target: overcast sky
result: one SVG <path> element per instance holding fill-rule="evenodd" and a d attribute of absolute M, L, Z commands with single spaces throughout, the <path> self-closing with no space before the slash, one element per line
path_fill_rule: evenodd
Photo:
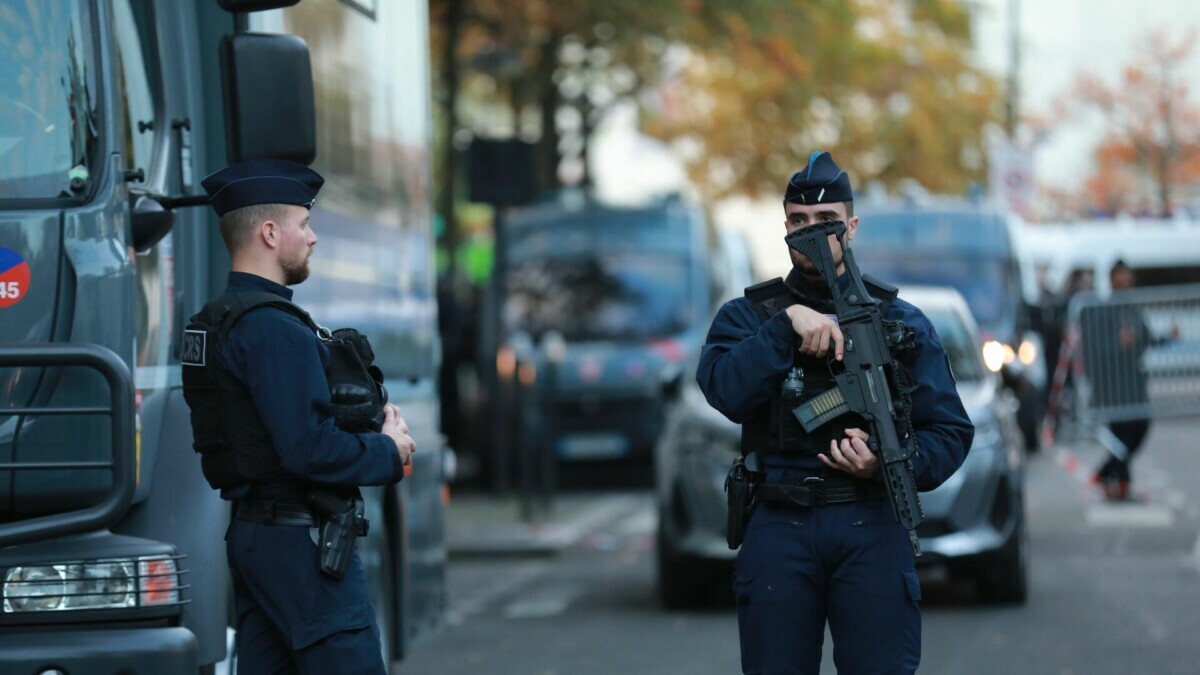
<path fill-rule="evenodd" d="M 1180 40 L 1189 28 L 1200 28 L 1200 0 L 1018 0 L 1020 8 L 1022 113 L 1047 113 L 1054 100 L 1066 96 L 1079 72 L 1090 72 L 1113 84 L 1118 80 L 1121 71 L 1134 55 L 1134 42 L 1161 28 L 1167 31 L 1172 41 Z M 1064 187 L 1074 186 L 1087 171 L 1100 126 L 1085 116 L 1058 130 L 1035 150 L 1035 173 L 1038 181 Z M 982 65 L 1001 76 L 1007 76 L 1009 56 L 1009 3 L 1015 0 L 978 0 L 976 41 Z M 1192 102 L 1200 101 L 1200 48 L 1191 56 L 1187 72 L 1189 81 L 1197 83 L 1192 92 Z"/>

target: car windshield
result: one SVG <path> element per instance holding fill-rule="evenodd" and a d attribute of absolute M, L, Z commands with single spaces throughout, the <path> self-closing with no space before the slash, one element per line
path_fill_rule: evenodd
<path fill-rule="evenodd" d="M 628 341 L 668 336 L 683 331 L 691 322 L 686 263 L 682 257 L 653 255 L 637 252 L 615 252 L 603 254 L 524 260 L 512 266 L 508 274 L 508 292 L 504 310 L 506 327 L 511 331 L 525 331 L 535 338 L 550 330 L 559 331 L 568 341 L 601 340 Z"/>
<path fill-rule="evenodd" d="M 936 308 L 923 311 L 932 324 L 946 350 L 954 376 L 958 382 L 976 382 L 982 379 L 983 375 L 978 356 L 981 346 L 971 335 L 961 317 L 950 309 Z"/>
<path fill-rule="evenodd" d="M 0 3 L 0 53 L 4 53 L 4 74 L 0 78 L 0 199 L 33 199 L 63 197 L 81 192 L 90 177 L 91 158 L 96 149 L 98 136 L 96 82 L 91 35 L 90 4 L 82 0 L 17 0 Z"/>
<path fill-rule="evenodd" d="M 860 251 L 853 247 L 855 259 L 863 273 L 903 288 L 907 285 L 949 286 L 959 291 L 965 298 L 977 321 L 983 329 L 997 335 L 1007 335 L 1005 326 L 1015 320 L 1015 302 L 1011 290 L 1012 286 L 1007 267 L 1000 260 L 968 256 L 935 256 L 906 252 L 901 254 L 877 251 Z"/>

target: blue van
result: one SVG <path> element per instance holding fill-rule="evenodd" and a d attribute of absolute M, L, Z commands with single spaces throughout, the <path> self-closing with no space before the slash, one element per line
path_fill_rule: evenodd
<path fill-rule="evenodd" d="M 516 211 L 504 221 L 503 279 L 500 283 L 499 329 L 494 355 L 499 383 L 511 382 L 522 411 L 519 443 L 531 444 L 562 462 L 635 459 L 648 462 L 663 423 L 665 397 L 678 390 L 684 363 L 702 346 L 713 297 L 709 254 L 715 235 L 702 210 L 676 197 L 646 206 L 619 207 L 582 203 L 574 208 L 560 204 L 537 205 Z"/>
<path fill-rule="evenodd" d="M 874 207 L 866 204 L 861 209 L 861 225 L 851 247 L 860 268 L 875 277 L 901 287 L 912 285 L 953 287 L 964 296 L 981 329 L 983 340 L 981 347 L 987 368 L 1002 374 L 1004 381 L 1015 390 L 1019 401 L 1018 421 L 1027 448 L 1038 448 L 1047 382 L 1045 358 L 1040 337 L 1034 330 L 1032 312 L 1024 298 L 1014 222 L 1002 212 L 973 204 L 954 203 L 931 206 Z"/>

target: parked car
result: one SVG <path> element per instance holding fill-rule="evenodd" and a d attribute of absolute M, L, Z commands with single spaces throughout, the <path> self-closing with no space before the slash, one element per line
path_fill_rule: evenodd
<path fill-rule="evenodd" d="M 944 565 L 951 574 L 974 578 L 981 600 L 1000 602 L 1023 602 L 1027 596 L 1029 548 L 1025 522 L 1022 442 L 1015 415 L 1017 404 L 1013 395 L 983 363 L 979 330 L 963 297 L 952 288 L 902 288 L 900 296 L 921 308 L 932 322 L 948 352 L 960 395 L 976 430 L 974 443 L 963 466 L 936 490 L 921 494 L 926 520 L 918 530 L 923 552 L 918 565 Z M 688 379 L 677 404 L 668 411 L 666 426 L 656 448 L 656 483 L 659 518 L 657 545 L 660 597 L 668 608 L 685 608 L 711 595 L 714 586 L 728 585 L 736 552 L 728 549 L 725 539 L 727 505 L 723 487 L 729 466 L 739 451 L 740 427 L 709 406 L 693 377 Z"/>

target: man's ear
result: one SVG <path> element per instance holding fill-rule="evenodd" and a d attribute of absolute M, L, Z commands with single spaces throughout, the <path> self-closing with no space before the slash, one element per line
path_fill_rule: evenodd
<path fill-rule="evenodd" d="M 859 218 L 857 216 L 849 218 L 846 222 L 847 229 L 846 236 L 846 240 L 851 242 L 856 234 Z"/>
<path fill-rule="evenodd" d="M 258 225 L 258 234 L 263 243 L 269 248 L 273 249 L 277 247 L 279 243 L 281 226 L 274 220 L 268 219 Z"/>

